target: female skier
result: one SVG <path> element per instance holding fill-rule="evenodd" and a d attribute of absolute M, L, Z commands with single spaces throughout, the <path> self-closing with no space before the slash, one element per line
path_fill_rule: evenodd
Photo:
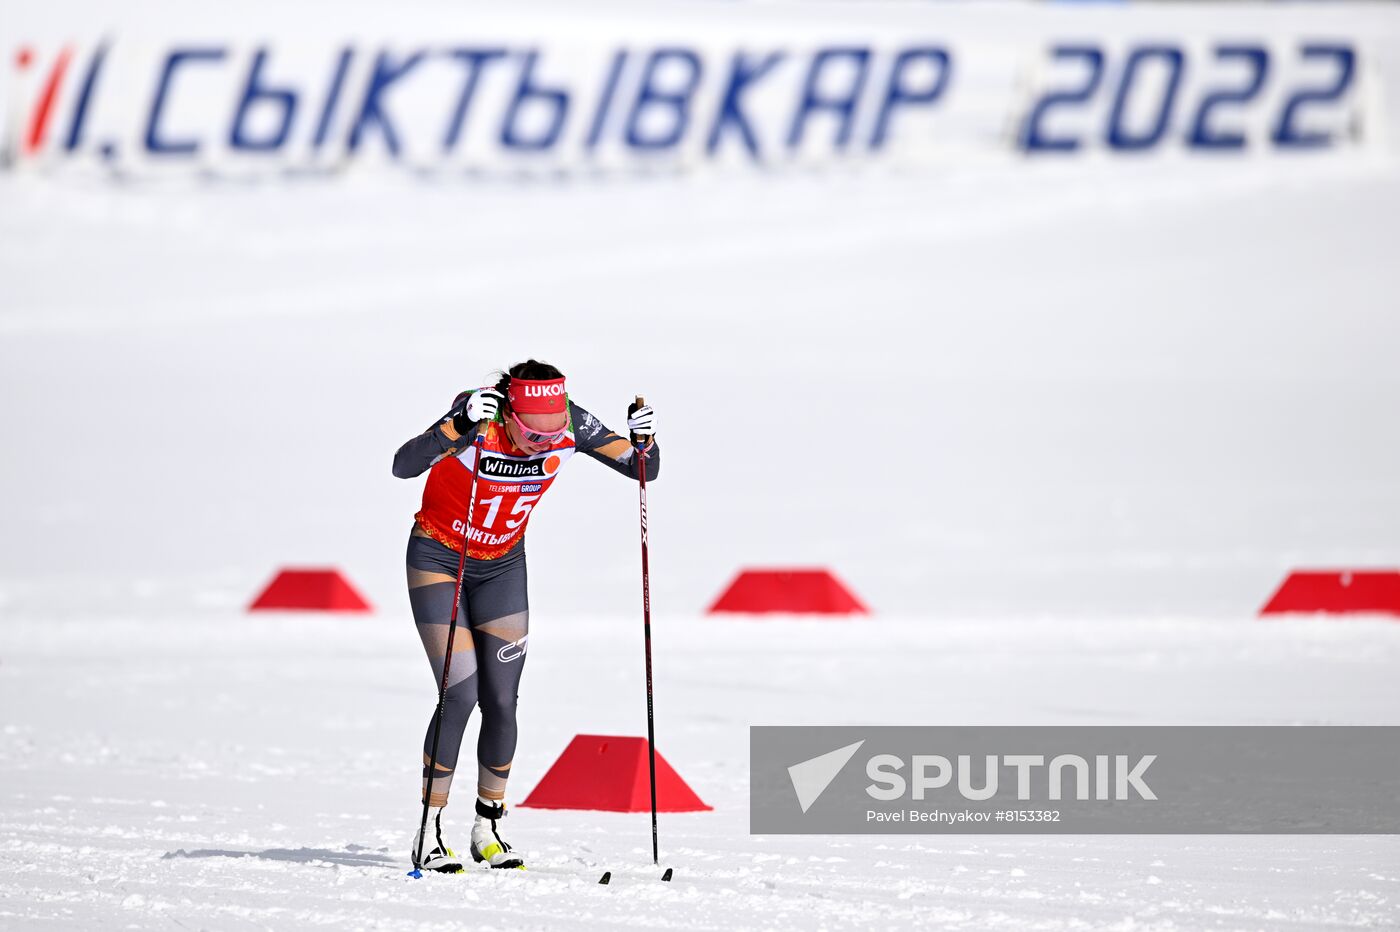
<path fill-rule="evenodd" d="M 413 842 L 412 859 L 419 868 L 450 873 L 463 870 L 463 863 L 442 840 L 441 813 L 448 800 L 464 730 L 473 705 L 480 705 L 476 814 L 468 848 L 473 860 L 498 868 L 522 868 L 524 859 L 502 840 L 496 823 L 505 815 L 505 791 L 517 742 L 516 699 L 526 651 L 528 612 L 525 530 L 532 509 L 549 488 L 562 465 L 577 450 L 636 480 L 639 475 L 635 447 L 567 397 L 563 374 L 554 366 L 532 359 L 513 366 L 494 386 L 460 393 L 449 412 L 424 433 L 407 441 L 394 456 L 393 475 L 411 479 L 430 469 L 407 549 L 407 580 L 411 609 L 437 684 L 441 685 L 450 617 L 463 545 L 467 546 L 458 619 L 430 800 L 427 787 L 436 713 L 429 722 L 424 744 L 422 801 L 430 806 L 427 838 L 420 829 Z M 658 475 L 660 452 L 654 438 L 655 418 L 651 406 L 632 407 L 626 423 L 631 434 L 647 442 L 642 452 L 648 482 Z M 473 471 L 477 476 L 475 508 L 467 521 Z"/>

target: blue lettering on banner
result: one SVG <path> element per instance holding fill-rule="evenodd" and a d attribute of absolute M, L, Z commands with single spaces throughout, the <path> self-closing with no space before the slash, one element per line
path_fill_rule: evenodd
<path fill-rule="evenodd" d="M 71 153 L 81 145 L 84 123 L 98 78 L 106 57 L 108 45 L 104 42 L 97 47 L 84 78 L 74 110 L 64 150 Z"/>
<path fill-rule="evenodd" d="M 788 138 L 788 148 L 795 148 L 801 144 L 807 119 L 814 112 L 830 111 L 840 117 L 835 139 L 835 149 L 845 149 L 853 130 L 856 112 L 866 80 L 870 51 L 863 47 L 820 49 L 813 58 L 807 77 L 801 102 L 792 122 Z M 854 78 L 843 96 L 825 96 L 818 91 L 821 75 L 830 62 L 846 59 L 853 63 L 855 70 Z"/>
<path fill-rule="evenodd" d="M 1228 45 L 1215 47 L 1216 60 L 1240 59 L 1248 65 L 1248 75 L 1242 87 L 1217 90 L 1205 95 L 1194 118 L 1188 144 L 1194 148 L 1217 149 L 1243 149 L 1247 143 L 1243 132 L 1226 132 L 1212 130 L 1210 122 L 1213 111 L 1229 104 L 1246 104 L 1252 101 L 1264 85 L 1269 68 L 1269 54 L 1260 46 Z"/>
<path fill-rule="evenodd" d="M 1187 67 L 1186 54 L 1179 46 L 1160 44 L 1130 49 L 1120 75 L 1103 135 L 1110 149 L 1136 151 L 1154 148 L 1169 136 L 1177 94 Z M 1247 70 L 1243 81 L 1225 88 L 1205 88 L 1183 141 L 1189 149 L 1243 150 L 1249 144 L 1244 132 L 1216 132 L 1211 126 L 1212 113 L 1232 104 L 1237 108 L 1256 102 L 1270 72 L 1270 52 L 1256 44 L 1231 44 L 1213 48 L 1215 62 L 1244 61 Z M 1332 133 L 1298 129 L 1299 114 L 1305 107 L 1342 102 L 1352 85 L 1357 54 L 1349 45 L 1304 43 L 1298 53 L 1302 60 L 1332 61 L 1332 74 L 1317 85 L 1295 89 L 1287 96 L 1269 138 L 1276 148 L 1319 148 L 1334 145 Z M 1093 46 L 1064 46 L 1052 48 L 1052 59 L 1082 59 L 1090 65 L 1080 85 L 1071 89 L 1059 89 L 1043 94 L 1032 106 L 1021 136 L 1021 146 L 1026 152 L 1071 151 L 1078 149 L 1082 141 L 1076 136 L 1053 137 L 1046 134 L 1042 123 L 1053 108 L 1069 109 L 1090 103 L 1097 94 L 1105 63 L 1105 52 Z M 1139 71 L 1153 61 L 1166 68 L 1165 88 L 1155 103 L 1155 113 L 1146 130 L 1137 133 L 1125 126 L 1125 114 Z"/>
<path fill-rule="evenodd" d="M 1059 60 L 1082 59 L 1088 66 L 1081 85 L 1076 88 L 1051 92 L 1042 97 L 1031 110 L 1021 137 L 1023 148 L 1027 151 L 1072 151 L 1079 148 L 1079 139 L 1072 137 L 1052 137 L 1046 134 L 1042 127 L 1042 122 L 1053 108 L 1063 105 L 1071 106 L 1083 103 L 1091 99 L 1097 91 L 1103 73 L 1104 55 L 1100 49 L 1090 46 L 1063 46 L 1052 49 L 1052 57 Z"/>
<path fill-rule="evenodd" d="M 973 71 L 945 45 L 922 43 L 877 50 L 861 45 L 831 45 L 800 54 L 781 49 L 706 50 L 688 45 L 575 49 L 556 66 L 542 47 L 450 44 L 390 49 L 329 45 L 317 81 L 293 81 L 305 64 L 269 46 L 254 46 L 236 60 L 231 47 L 179 45 L 158 52 L 149 92 L 135 105 L 134 126 L 110 126 L 126 111 L 103 112 L 118 95 L 101 93 L 115 45 L 95 42 L 58 99 L 57 131 L 43 154 L 117 156 L 119 142 L 131 132 L 154 162 L 205 152 L 281 155 L 285 160 L 356 156 L 368 145 L 397 160 L 405 150 L 444 160 L 474 139 L 495 149 L 489 160 L 553 151 L 584 164 L 600 146 L 615 145 L 638 161 L 700 146 L 710 159 L 736 153 L 758 163 L 791 151 L 836 155 L 858 146 L 880 153 L 909 138 L 941 108 L 959 104 L 957 130 L 990 147 L 1008 116 L 1018 128 L 1015 145 L 1027 154 L 1074 153 L 1093 147 L 1119 153 L 1151 152 L 1169 145 L 1196 151 L 1321 150 L 1344 144 L 1370 127 L 1356 94 L 1361 68 L 1358 50 L 1346 41 L 1299 40 L 1293 45 L 1244 39 L 1201 45 L 1163 40 L 1135 44 L 1055 43 L 1044 50 L 1051 77 L 1023 100 L 994 76 Z M 965 83 L 979 89 L 970 102 L 954 100 Z M 37 155 L 32 147 L 20 147 L 19 161 Z M 114 135 L 91 139 L 98 125 Z M 122 75 L 141 71 L 124 61 Z"/>
<path fill-rule="evenodd" d="M 166 57 L 148 116 L 145 137 L 145 145 L 148 152 L 163 155 L 193 155 L 199 150 L 198 138 L 190 138 L 174 141 L 162 137 L 161 119 L 177 70 L 187 62 L 211 62 L 220 61 L 227 55 L 224 48 L 178 48 L 171 51 Z"/>
<path fill-rule="evenodd" d="M 1182 73 L 1183 55 L 1179 49 L 1167 46 L 1148 46 L 1132 50 L 1123 72 L 1108 122 L 1107 140 L 1111 148 L 1127 150 L 1140 150 L 1154 147 L 1160 142 L 1168 126 Z M 1158 104 L 1156 116 L 1149 129 L 1141 135 L 1133 135 L 1124 127 L 1124 114 L 1139 68 L 1154 59 L 1164 62 L 1169 69 L 1166 90 Z"/>
<path fill-rule="evenodd" d="M 946 50 L 938 47 L 904 49 L 896 57 L 870 140 L 870 149 L 880 149 L 887 138 L 890 120 L 897 107 L 919 104 L 928 105 L 937 101 L 943 94 L 949 82 L 950 72 L 950 58 Z M 923 59 L 936 68 L 936 77 L 922 90 L 909 89 L 904 83 L 904 75 L 909 66 Z"/>
<path fill-rule="evenodd" d="M 236 150 L 263 151 L 276 151 L 285 143 L 297 109 L 297 94 L 289 89 L 270 89 L 262 86 L 262 72 L 268 56 L 267 50 L 259 48 L 254 55 L 242 96 L 237 107 L 229 138 L 229 145 Z M 275 131 L 262 139 L 251 138 L 245 126 L 250 111 L 259 100 L 267 107 L 275 108 L 280 114 Z"/>
<path fill-rule="evenodd" d="M 585 143 L 586 147 L 590 150 L 594 149 L 600 140 L 606 125 L 612 102 L 628 59 L 628 52 L 624 49 L 615 52 L 605 78 L 603 87 Z"/>
<path fill-rule="evenodd" d="M 449 56 L 463 63 L 465 70 L 464 82 L 443 141 L 443 152 L 451 152 L 458 143 L 467 114 L 481 76 L 487 65 L 494 61 L 505 57 L 507 53 L 504 48 L 472 49 L 460 48 L 449 51 Z"/>
<path fill-rule="evenodd" d="M 1328 146 L 1332 142 L 1330 134 L 1322 132 L 1307 132 L 1299 129 L 1295 126 L 1299 110 L 1307 104 L 1332 102 L 1340 99 L 1350 86 L 1355 70 L 1355 53 L 1350 47 L 1326 44 L 1306 45 L 1301 52 L 1305 59 L 1332 58 L 1337 64 L 1336 76 L 1330 86 L 1302 89 L 1294 93 L 1288 100 L 1281 114 L 1272 138 L 1278 146 L 1292 148 L 1308 148 Z"/>
<path fill-rule="evenodd" d="M 341 50 L 337 58 L 321 113 L 312 142 L 313 148 L 319 151 L 328 137 L 334 113 L 339 101 L 349 67 L 354 56 L 354 50 L 348 47 Z"/>
<path fill-rule="evenodd" d="M 547 150 L 553 147 L 561 134 L 569 106 L 569 96 L 566 90 L 538 87 L 534 83 L 534 71 L 539 55 L 538 50 L 532 49 L 524 54 L 519 82 L 502 124 L 500 138 L 501 144 L 507 148 L 531 151 Z M 550 108 L 550 116 L 547 129 L 542 133 L 533 137 L 523 136 L 516 127 L 522 108 L 532 99 L 539 106 Z"/>
<path fill-rule="evenodd" d="M 400 80 L 417 66 L 425 58 L 425 52 L 419 50 L 400 62 L 395 62 L 387 52 L 381 52 L 375 62 L 374 69 L 357 116 L 350 131 L 347 144 L 347 152 L 352 154 L 358 150 L 370 127 L 376 127 L 382 136 L 389 154 L 396 158 L 400 151 L 400 145 L 393 124 L 382 106 L 381 97 L 396 82 Z"/>
<path fill-rule="evenodd" d="M 626 139 L 628 146 L 637 149 L 664 149 L 674 146 L 683 137 L 689 122 L 691 99 L 701 79 L 702 67 L 700 58 L 694 51 L 684 48 L 663 48 L 653 52 L 647 61 L 627 124 Z M 669 130 L 652 137 L 643 134 L 641 124 L 646 113 L 660 110 L 670 110 Z M 683 67 L 685 74 L 678 86 L 668 90 L 661 90 L 656 87 L 657 74 L 667 62 L 673 62 Z"/>
<path fill-rule="evenodd" d="M 750 124 L 742 109 L 742 99 L 744 92 L 784 59 L 785 52 L 775 52 L 752 63 L 743 52 L 736 52 L 733 57 L 728 81 L 706 144 L 707 152 L 713 154 L 717 149 L 726 128 L 731 127 L 738 132 L 749 155 L 756 160 L 760 157 L 760 149 Z"/>

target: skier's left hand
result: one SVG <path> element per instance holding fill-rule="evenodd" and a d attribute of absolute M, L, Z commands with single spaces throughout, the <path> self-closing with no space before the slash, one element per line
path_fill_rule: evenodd
<path fill-rule="evenodd" d="M 629 406 L 627 425 L 630 433 L 636 437 L 649 441 L 655 433 L 655 423 L 656 417 L 653 408 L 649 405 L 643 405 L 639 407 Z"/>

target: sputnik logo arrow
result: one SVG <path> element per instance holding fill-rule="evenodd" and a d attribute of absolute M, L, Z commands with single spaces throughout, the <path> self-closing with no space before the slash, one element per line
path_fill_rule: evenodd
<path fill-rule="evenodd" d="M 864 739 L 857 742 L 788 767 L 788 772 L 803 813 L 807 812 L 864 743 Z"/>

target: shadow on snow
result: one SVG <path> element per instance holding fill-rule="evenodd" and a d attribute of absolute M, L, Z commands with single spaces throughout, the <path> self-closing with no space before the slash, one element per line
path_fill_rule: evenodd
<path fill-rule="evenodd" d="M 200 849 L 190 850 L 180 849 L 162 854 L 162 860 L 181 858 L 212 858 L 216 857 L 245 858 L 250 857 L 276 861 L 285 861 L 306 863 L 325 862 L 350 866 L 397 866 L 399 861 L 364 846 L 352 844 L 341 850 L 310 848 L 272 848 L 259 851 L 227 849 Z"/>

